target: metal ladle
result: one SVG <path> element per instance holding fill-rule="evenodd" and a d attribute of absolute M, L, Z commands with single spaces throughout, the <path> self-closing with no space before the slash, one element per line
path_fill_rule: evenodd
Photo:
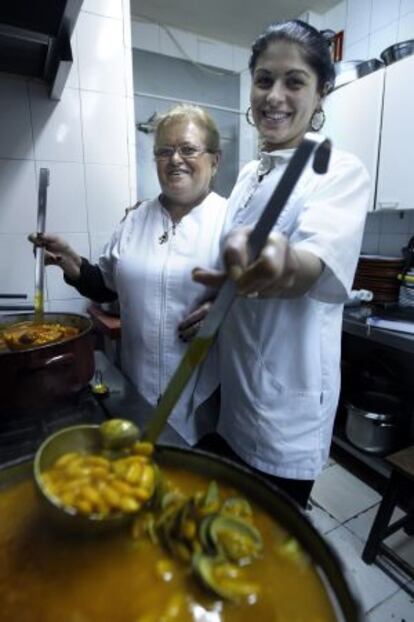
<path fill-rule="evenodd" d="M 45 255 L 45 251 L 44 247 L 35 246 L 35 284 L 34 307 L 34 322 L 39 324 L 43 322 L 44 310 L 44 274 L 45 264 L 44 259 Z M 37 232 L 38 236 L 45 233 L 46 219 L 47 189 L 49 184 L 50 172 L 48 168 L 41 168 L 40 171 L 38 197 Z"/>

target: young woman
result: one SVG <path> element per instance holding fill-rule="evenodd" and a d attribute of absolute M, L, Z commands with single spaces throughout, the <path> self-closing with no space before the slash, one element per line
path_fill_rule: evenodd
<path fill-rule="evenodd" d="M 253 161 L 242 170 L 229 201 L 224 231 L 231 232 L 225 245 L 225 261 L 227 272 L 237 283 L 240 296 L 230 311 L 219 335 L 221 392 L 221 408 L 217 431 L 220 437 L 206 439 L 204 447 L 223 449 L 269 477 L 305 507 L 315 478 L 328 458 L 334 419 L 339 395 L 342 309 L 351 287 L 360 249 L 368 201 L 368 177 L 360 162 L 350 154 L 333 150 L 328 172 L 324 175 L 316 175 L 309 164 L 302 175 L 260 257 L 247 266 L 247 246 L 248 234 L 281 177 L 295 149 L 308 131 L 319 129 L 324 99 L 334 83 L 334 71 L 326 41 L 314 28 L 300 21 L 272 24 L 253 44 L 250 65 L 252 79 L 251 94 L 251 114 L 261 139 L 263 150 L 259 161 Z M 210 286 L 219 283 L 222 275 L 200 269 L 194 271 L 194 279 Z"/>
<path fill-rule="evenodd" d="M 137 209 L 129 210 L 107 245 L 96 266 L 92 266 L 58 237 L 46 235 L 40 240 L 33 234 L 29 237 L 32 242 L 47 247 L 47 263 L 60 266 L 64 272 L 66 281 L 87 297 L 102 302 L 119 298 L 122 327 L 121 353 L 122 368 L 144 398 L 155 406 L 184 352 L 187 340 L 193 337 L 209 306 L 207 301 L 212 292 L 192 281 L 191 272 L 194 265 L 205 263 L 211 267 L 217 266 L 220 238 L 226 210 L 226 200 L 212 190 L 212 182 L 219 163 L 220 151 L 219 133 L 211 116 L 199 107 L 181 104 L 159 118 L 155 135 L 154 154 L 161 191 L 160 196 L 140 204 Z M 214 425 L 218 409 L 209 406 L 206 401 L 218 385 L 217 370 L 213 352 L 198 376 L 193 379 L 170 418 L 170 423 L 188 442 L 193 443 Z M 188 416 L 197 409 L 197 417 Z"/>

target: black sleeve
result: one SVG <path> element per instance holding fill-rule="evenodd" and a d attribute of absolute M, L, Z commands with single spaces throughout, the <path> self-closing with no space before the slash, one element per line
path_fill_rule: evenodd
<path fill-rule="evenodd" d="M 90 299 L 96 302 L 111 302 L 117 299 L 117 293 L 107 287 L 104 281 L 100 268 L 96 265 L 90 264 L 88 260 L 82 257 L 82 260 L 80 268 L 80 275 L 77 280 L 73 280 L 64 275 L 65 282 L 76 289 L 81 295 Z"/>

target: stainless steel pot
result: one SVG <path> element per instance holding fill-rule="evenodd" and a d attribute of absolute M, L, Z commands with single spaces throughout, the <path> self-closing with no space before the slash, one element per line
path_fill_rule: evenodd
<path fill-rule="evenodd" d="M 409 40 L 401 42 L 392 45 L 384 50 L 380 55 L 381 58 L 387 66 L 396 61 L 400 60 L 405 57 L 414 54 L 414 40 Z"/>
<path fill-rule="evenodd" d="M 407 408 L 403 401 L 396 396 L 375 392 L 363 392 L 355 397 L 353 402 L 346 405 L 347 415 L 345 429 L 347 438 L 353 445 L 366 452 L 378 455 L 385 455 L 397 449 L 402 445 L 407 422 Z"/>
<path fill-rule="evenodd" d="M 335 63 L 335 89 L 348 83 L 365 76 L 384 66 L 382 62 L 378 59 L 375 58 L 364 61 L 360 60 L 346 61 L 342 61 Z"/>

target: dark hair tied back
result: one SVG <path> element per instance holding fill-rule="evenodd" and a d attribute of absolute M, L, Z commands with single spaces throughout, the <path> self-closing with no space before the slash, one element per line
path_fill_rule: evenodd
<path fill-rule="evenodd" d="M 274 23 L 267 27 L 265 31 L 255 40 L 252 46 L 252 51 L 249 62 L 249 70 L 253 73 L 259 57 L 266 49 L 270 43 L 277 41 L 284 41 L 298 45 L 301 47 L 305 59 L 309 65 L 315 72 L 318 78 L 318 90 L 321 94 L 325 94 L 333 88 L 335 77 L 335 73 L 333 63 L 331 57 L 328 40 L 316 29 L 312 26 L 300 20 L 291 20 L 287 21 Z"/>

